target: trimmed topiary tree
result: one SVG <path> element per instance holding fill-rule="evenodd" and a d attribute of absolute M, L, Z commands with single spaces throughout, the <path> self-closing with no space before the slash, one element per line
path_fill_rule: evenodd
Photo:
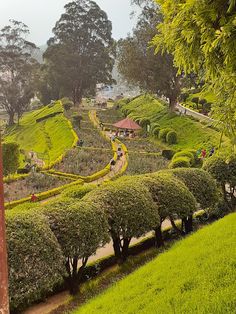
<path fill-rule="evenodd" d="M 179 156 L 181 157 L 177 157 L 173 159 L 172 160 L 170 164 L 169 163 L 169 167 L 170 169 L 179 168 L 190 168 L 191 166 L 191 162 L 190 158 L 189 158 L 185 156 Z"/>
<path fill-rule="evenodd" d="M 166 142 L 171 145 L 174 144 L 176 144 L 178 139 L 176 131 L 170 131 L 169 133 L 168 131 L 166 138 Z"/>
<path fill-rule="evenodd" d="M 19 146 L 17 143 L 13 142 L 11 143 L 4 143 L 2 144 L 3 164 L 3 170 L 4 176 L 8 176 L 8 175 L 16 173 L 16 172 L 20 165 L 20 153 Z"/>
<path fill-rule="evenodd" d="M 152 134 L 156 137 L 157 137 L 158 139 L 159 135 L 161 128 L 160 127 L 156 127 L 152 130 Z"/>
<path fill-rule="evenodd" d="M 172 161 L 174 161 L 179 158 L 186 157 L 188 158 L 190 162 L 190 166 L 194 166 L 195 164 L 195 158 L 192 152 L 188 150 L 182 150 L 182 151 L 175 153 L 175 154 L 172 159 Z"/>
<path fill-rule="evenodd" d="M 35 211 L 29 210 L 18 210 L 6 211 L 6 225 L 8 252 L 9 274 L 9 281 L 10 303 L 11 310 L 19 312 L 24 308 L 41 299 L 54 289 L 56 285 L 61 283 L 66 272 L 64 265 L 64 261 L 61 249 L 44 216 Z"/>
<path fill-rule="evenodd" d="M 103 210 L 99 207 L 93 206 L 93 204 L 82 200 L 75 202 L 75 199 L 67 200 L 62 199 L 50 203 L 42 210 L 48 219 L 50 227 L 57 239 L 61 247 L 64 256 L 64 260 L 68 276 L 69 289 L 71 294 L 76 294 L 79 290 L 79 286 L 83 272 L 88 260 L 88 258 L 96 253 L 97 249 L 105 245 L 109 240 L 107 218 Z M 79 265 L 79 260 L 80 262 L 80 268 Z"/>
<path fill-rule="evenodd" d="M 139 120 L 139 125 L 146 130 L 147 130 L 147 126 L 151 124 L 150 120 L 147 118 L 143 118 Z"/>
<path fill-rule="evenodd" d="M 163 245 L 163 241 L 161 229 L 161 225 L 165 219 L 169 218 L 175 230 L 180 233 L 184 235 L 184 230 L 178 228 L 175 224 L 174 219 L 177 218 L 181 219 L 185 219 L 193 214 L 197 207 L 196 201 L 193 195 L 183 183 L 172 176 L 161 172 L 158 172 L 153 174 L 144 176 L 139 176 L 136 181 L 140 180 L 142 184 L 148 188 L 150 192 L 155 203 L 157 204 L 160 217 L 160 225 L 155 228 L 156 240 L 158 247 Z"/>
<path fill-rule="evenodd" d="M 147 188 L 138 182 L 134 182 L 133 177 L 125 177 L 113 182 L 95 190 L 85 196 L 83 199 L 94 202 L 94 206 L 103 208 L 106 212 L 108 217 L 109 229 L 111 237 L 113 241 L 114 252 L 118 262 L 124 262 L 128 256 L 128 250 L 130 242 L 133 237 L 137 238 L 140 237 L 156 227 L 160 223 L 158 211 Z"/>
<path fill-rule="evenodd" d="M 173 130 L 170 128 L 163 128 L 165 129 L 161 129 L 159 133 L 159 139 L 164 142 L 166 142 L 166 138 L 168 133 Z"/>
<path fill-rule="evenodd" d="M 201 169 L 194 168 L 186 169 L 182 168 L 180 169 L 174 169 L 170 171 L 174 176 L 183 182 L 194 196 L 196 200 L 200 205 L 202 209 L 214 208 L 217 203 L 220 199 L 220 194 L 215 181 L 211 175 L 207 172 Z M 188 233 L 192 231 L 192 221 L 193 217 L 191 215 L 184 220 L 185 232 Z"/>

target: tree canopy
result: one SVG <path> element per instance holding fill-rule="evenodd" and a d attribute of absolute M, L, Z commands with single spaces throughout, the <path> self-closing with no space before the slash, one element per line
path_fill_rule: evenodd
<path fill-rule="evenodd" d="M 48 80 L 44 83 L 43 89 L 49 89 L 59 96 L 67 96 L 72 98 L 74 103 L 79 102 L 85 94 L 94 94 L 97 83 L 105 83 L 107 84 L 112 82 L 111 72 L 114 64 L 114 41 L 112 38 L 112 25 L 106 14 L 95 2 L 88 0 L 82 0 L 78 1 L 73 1 L 65 5 L 65 13 L 63 13 L 53 29 L 54 36 L 48 40 L 48 48 L 44 55 L 45 64 L 44 71 L 46 70 Z"/>
<path fill-rule="evenodd" d="M 37 48 L 34 44 L 26 40 L 26 36 L 30 33 L 28 27 L 22 23 L 14 20 L 10 20 L 10 25 L 6 26 L 0 30 L 0 70 L 1 74 L 0 81 L 0 105 L 6 111 L 9 116 L 9 125 L 14 124 L 14 117 L 17 113 L 18 119 L 19 119 L 29 103 L 34 94 L 34 75 L 37 64 L 36 60 L 32 58 L 32 52 Z"/>

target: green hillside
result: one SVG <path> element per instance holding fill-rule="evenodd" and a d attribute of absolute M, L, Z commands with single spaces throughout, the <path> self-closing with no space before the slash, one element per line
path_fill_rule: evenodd
<path fill-rule="evenodd" d="M 188 238 L 178 242 L 168 252 L 164 253 L 146 265 L 116 284 L 106 292 L 75 312 L 73 314 L 121 314 L 119 313 L 130 314 L 179 313 L 183 314 L 196 313 L 212 313 L 216 314 L 229 313 L 235 313 L 236 303 L 235 285 L 236 279 L 235 265 L 236 257 L 236 251 L 235 247 L 236 239 L 236 214 L 232 214 L 209 226 L 202 229 Z"/>
<path fill-rule="evenodd" d="M 57 102 L 52 106 L 50 105 L 38 110 L 25 114 L 20 121 L 20 125 L 15 125 L 7 130 L 7 134 L 4 138 L 4 141 L 9 142 L 17 142 L 26 155 L 31 151 L 37 153 L 38 158 L 45 161 L 46 165 L 53 162 L 67 150 L 72 147 L 75 138 L 71 126 L 63 113 L 63 108 L 61 102 Z M 36 120 L 39 119 L 44 119 L 38 123 Z M 56 116 L 49 116 L 54 114 Z"/>
<path fill-rule="evenodd" d="M 217 147 L 219 146 L 220 137 L 221 133 L 217 131 L 210 127 L 192 119 L 186 116 L 180 116 L 174 113 L 169 113 L 166 105 L 162 102 L 149 95 L 141 96 L 125 104 L 124 101 L 121 101 L 122 109 L 126 111 L 129 115 L 129 117 L 133 118 L 142 117 L 149 118 L 152 123 L 156 123 L 160 124 L 161 128 L 166 128 L 166 127 L 174 129 L 178 135 L 178 144 L 172 146 L 173 148 L 180 149 L 191 148 L 193 149 L 206 148 L 210 149 L 212 146 Z M 228 140 L 224 136 L 222 146 L 224 148 L 228 146 Z"/>

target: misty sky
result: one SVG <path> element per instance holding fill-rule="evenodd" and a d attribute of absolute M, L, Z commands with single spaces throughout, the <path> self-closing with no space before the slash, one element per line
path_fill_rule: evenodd
<path fill-rule="evenodd" d="M 0 28 L 8 24 L 9 19 L 14 19 L 25 23 L 29 27 L 31 34 L 28 39 L 39 45 L 44 45 L 51 35 L 51 31 L 63 11 L 64 5 L 71 1 L 65 0 L 0 0 Z M 125 37 L 127 33 L 131 31 L 135 21 L 134 19 L 130 19 L 130 13 L 132 12 L 132 8 L 130 5 L 130 0 L 94 0 L 102 9 L 107 12 L 109 18 L 113 24 L 113 35 L 115 39 Z"/>

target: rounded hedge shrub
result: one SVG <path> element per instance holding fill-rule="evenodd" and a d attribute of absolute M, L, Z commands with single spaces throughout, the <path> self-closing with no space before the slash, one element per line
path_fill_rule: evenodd
<path fill-rule="evenodd" d="M 161 127 L 156 127 L 152 130 L 152 134 L 156 137 L 158 137 L 161 129 L 159 128 Z"/>
<path fill-rule="evenodd" d="M 168 131 L 166 138 L 166 142 L 171 145 L 172 144 L 176 144 L 177 142 L 177 133 L 174 131 L 170 131 L 169 133 Z"/>
<path fill-rule="evenodd" d="M 172 161 L 176 161 L 174 160 L 177 159 L 184 157 L 187 157 L 189 159 L 190 165 L 190 166 L 194 166 L 195 164 L 195 158 L 192 152 L 187 150 L 184 150 L 176 153 L 175 154 L 172 159 Z"/>
<path fill-rule="evenodd" d="M 141 127 L 146 128 L 148 124 L 149 126 L 151 124 L 149 119 L 147 118 L 143 118 L 139 120 L 139 123 Z"/>
<path fill-rule="evenodd" d="M 165 129 L 161 129 L 159 133 L 159 139 L 164 142 L 166 142 L 166 138 L 168 133 L 173 130 L 170 128 L 163 128 Z"/>
<path fill-rule="evenodd" d="M 176 169 L 170 170 L 171 173 L 185 184 L 192 193 L 197 201 L 203 209 L 207 208 L 212 207 L 219 201 L 220 194 L 215 181 L 211 175 L 207 172 L 201 169 L 194 168 L 186 169 L 182 168 L 180 169 Z"/>
<path fill-rule="evenodd" d="M 8 250 L 9 275 L 10 306 L 12 311 L 20 312 L 20 310 L 30 305 L 34 302 L 41 300 L 45 295 L 52 291 L 55 286 L 61 283 L 65 274 L 64 260 L 61 249 L 44 216 L 34 211 L 13 210 L 6 212 L 6 227 Z"/>
<path fill-rule="evenodd" d="M 172 159 L 171 163 L 169 164 L 169 168 L 173 169 L 176 168 L 190 168 L 191 166 L 191 162 L 190 158 L 189 158 L 185 156 L 181 156 L 179 157 L 174 158 L 176 159 Z"/>
<path fill-rule="evenodd" d="M 161 128 L 159 124 L 157 123 L 152 123 L 151 126 L 151 131 L 152 133 L 155 128 L 159 128 L 160 129 Z"/>
<path fill-rule="evenodd" d="M 139 176 L 139 180 L 147 187 L 152 195 L 153 199 L 158 206 L 158 211 L 162 222 L 169 216 L 181 218 L 181 219 L 190 215 L 196 210 L 196 201 L 194 197 L 187 187 L 178 179 L 174 178 L 170 175 L 159 172 L 153 174 L 144 176 Z"/>
<path fill-rule="evenodd" d="M 63 197 L 78 199 L 82 199 L 86 194 L 90 192 L 97 187 L 95 186 L 97 185 L 89 184 L 88 184 L 81 187 L 79 187 L 77 186 L 66 189 L 62 194 L 62 198 Z"/>
<path fill-rule="evenodd" d="M 129 243 L 133 237 L 137 238 L 152 230 L 160 224 L 159 214 L 156 206 L 147 188 L 138 182 L 134 182 L 133 177 L 123 177 L 115 181 L 96 189 L 85 196 L 83 200 L 95 203 L 93 207 L 101 207 L 107 213 L 110 233 L 112 238 L 115 254 L 118 260 L 125 260 L 127 257 Z M 120 244 L 123 240 L 124 246 L 121 247 Z"/>
<path fill-rule="evenodd" d="M 216 156 L 212 156 L 205 161 L 203 165 L 203 169 L 210 173 L 223 187 L 227 182 L 229 177 L 230 177 L 230 173 L 227 164 L 223 158 Z"/>

